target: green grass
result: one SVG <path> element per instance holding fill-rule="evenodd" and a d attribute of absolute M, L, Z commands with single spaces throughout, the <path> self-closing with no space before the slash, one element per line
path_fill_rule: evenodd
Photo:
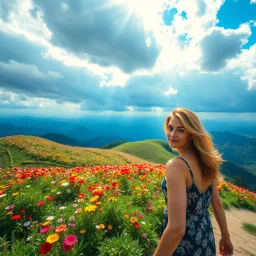
<path fill-rule="evenodd" d="M 242 224 L 244 229 L 251 234 L 256 236 L 256 225 L 251 224 L 249 223 L 243 222 Z"/>
<path fill-rule="evenodd" d="M 112 148 L 112 150 L 128 153 L 129 154 L 151 162 L 162 164 L 166 164 L 167 161 L 175 156 L 174 154 L 170 152 L 165 148 L 165 144 L 164 141 L 158 140 L 144 140 L 146 141 L 131 142 L 125 143 L 116 147 Z"/>

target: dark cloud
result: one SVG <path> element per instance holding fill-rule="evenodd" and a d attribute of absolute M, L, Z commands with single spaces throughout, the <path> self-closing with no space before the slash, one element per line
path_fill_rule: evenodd
<path fill-rule="evenodd" d="M 245 41 L 250 35 L 248 31 L 240 29 L 240 31 L 232 30 L 226 31 L 221 28 L 215 27 L 201 40 L 200 45 L 202 53 L 201 62 L 201 66 L 203 70 L 210 71 L 217 71 L 226 66 L 227 60 L 237 57 L 241 52 L 242 45 L 246 42 Z"/>
<path fill-rule="evenodd" d="M 80 57 L 88 60 L 101 66 L 109 67 L 114 66 L 118 67 L 126 73 L 130 73 L 138 69 L 148 69 L 153 67 L 157 59 L 159 52 L 155 38 L 152 32 L 145 32 L 141 18 L 132 13 L 122 4 L 118 4 L 113 1 L 107 0 L 99 0 L 101 1 L 89 0 L 85 1 L 83 0 L 71 1 L 47 0 L 34 0 L 36 6 L 42 10 L 43 19 L 49 29 L 53 32 L 52 37 L 52 43 L 59 46 Z M 145 40 L 150 36 L 151 46 L 147 48 Z"/>

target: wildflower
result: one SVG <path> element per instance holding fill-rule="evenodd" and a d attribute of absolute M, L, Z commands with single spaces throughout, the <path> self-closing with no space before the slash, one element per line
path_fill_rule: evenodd
<path fill-rule="evenodd" d="M 70 222 L 74 222 L 75 220 L 75 216 L 70 216 L 69 220 Z"/>
<path fill-rule="evenodd" d="M 54 219 L 56 217 L 52 216 L 49 216 L 49 218 L 48 216 L 46 220 L 50 220 L 50 221 Z"/>
<path fill-rule="evenodd" d="M 50 230 L 50 226 L 44 226 L 40 231 L 41 234 L 46 233 Z"/>
<path fill-rule="evenodd" d="M 128 219 L 130 217 L 127 215 L 128 214 L 124 215 L 124 218 Z"/>
<path fill-rule="evenodd" d="M 59 190 L 56 194 L 58 195 L 62 193 L 60 192 Z"/>
<path fill-rule="evenodd" d="M 52 244 L 47 242 L 46 242 L 42 244 L 40 248 L 40 252 L 38 253 L 43 254 L 48 254 L 52 248 Z"/>
<path fill-rule="evenodd" d="M 108 229 L 111 230 L 113 229 L 113 226 L 112 225 L 108 225 Z"/>
<path fill-rule="evenodd" d="M 1 198 L 5 197 L 7 194 L 1 194 L 0 197 Z"/>
<path fill-rule="evenodd" d="M 62 223 L 63 222 L 63 218 L 59 218 L 57 221 L 58 223 Z"/>
<path fill-rule="evenodd" d="M 69 185 L 69 183 L 67 182 L 65 182 L 60 185 L 64 187 L 65 187 Z"/>
<path fill-rule="evenodd" d="M 26 211 L 26 209 L 24 209 L 20 210 L 21 213 L 25 213 Z"/>
<path fill-rule="evenodd" d="M 55 199 L 51 196 L 47 196 L 46 198 L 50 201 L 53 201 Z"/>
<path fill-rule="evenodd" d="M 68 251 L 72 249 L 75 244 L 78 241 L 76 236 L 74 235 L 69 235 L 65 237 L 63 242 L 62 247 L 64 251 Z"/>
<path fill-rule="evenodd" d="M 75 213 L 76 214 L 83 212 L 82 211 L 82 209 L 80 208 L 76 210 Z"/>
<path fill-rule="evenodd" d="M 28 236 L 26 240 L 26 241 L 30 241 L 32 238 L 32 236 Z"/>
<path fill-rule="evenodd" d="M 117 201 L 117 198 L 115 197 L 110 197 L 109 199 L 108 197 L 108 202 Z"/>
<path fill-rule="evenodd" d="M 14 207 L 14 205 L 10 205 L 5 208 L 5 209 L 9 211 L 12 211 Z"/>
<path fill-rule="evenodd" d="M 57 234 L 53 234 L 49 235 L 46 239 L 46 243 L 47 242 L 51 244 L 59 240 L 59 235 Z"/>
<path fill-rule="evenodd" d="M 73 223 L 69 223 L 68 226 L 71 227 L 75 227 L 75 224 Z"/>
<path fill-rule="evenodd" d="M 37 206 L 40 206 L 44 205 L 45 202 L 43 201 L 41 201 L 37 203 Z"/>
<path fill-rule="evenodd" d="M 66 193 L 70 193 L 69 194 L 73 191 L 71 189 L 67 189 L 66 192 Z"/>
<path fill-rule="evenodd" d="M 100 226 L 98 225 L 95 226 L 97 230 L 100 230 Z"/>
<path fill-rule="evenodd" d="M 144 239 L 145 240 L 147 236 L 146 237 L 146 233 L 142 233 L 142 239 Z"/>
<path fill-rule="evenodd" d="M 12 196 L 16 196 L 20 193 L 18 192 L 14 193 L 13 192 Z"/>
<path fill-rule="evenodd" d="M 23 225 L 25 226 L 23 227 L 26 227 L 30 225 L 32 223 L 30 221 L 26 221 Z"/>
<path fill-rule="evenodd" d="M 46 226 L 50 224 L 50 223 L 49 219 L 48 221 L 45 222 L 41 225 Z"/>
<path fill-rule="evenodd" d="M 58 210 L 63 210 L 67 207 L 64 206 L 62 206 L 58 208 L 60 209 Z"/>
<path fill-rule="evenodd" d="M 19 214 L 15 215 L 13 215 L 12 218 L 12 220 L 19 220 L 23 217 Z"/>
<path fill-rule="evenodd" d="M 91 201 L 89 202 L 93 203 L 98 201 L 99 197 L 100 196 L 95 196 L 89 200 Z"/>
<path fill-rule="evenodd" d="M 80 231 L 80 234 L 83 234 L 87 231 L 84 229 Z"/>
<path fill-rule="evenodd" d="M 104 224 L 100 224 L 100 228 L 103 229 L 105 229 L 105 225 Z"/>
<path fill-rule="evenodd" d="M 82 198 L 86 195 L 83 193 L 79 193 L 78 196 L 80 198 Z"/>
<path fill-rule="evenodd" d="M 132 217 L 131 216 L 130 221 L 133 223 L 137 222 L 137 218 L 136 217 Z"/>
<path fill-rule="evenodd" d="M 135 222 L 134 225 L 134 226 L 137 230 L 140 226 L 138 222 Z"/>
<path fill-rule="evenodd" d="M 97 206 L 95 205 L 90 205 L 84 208 L 85 212 L 92 212 L 96 210 L 97 208 Z"/>
<path fill-rule="evenodd" d="M 56 227 L 55 231 L 56 233 L 60 233 L 66 231 L 67 227 L 67 226 L 63 224 L 64 225 L 58 225 L 60 226 Z"/>

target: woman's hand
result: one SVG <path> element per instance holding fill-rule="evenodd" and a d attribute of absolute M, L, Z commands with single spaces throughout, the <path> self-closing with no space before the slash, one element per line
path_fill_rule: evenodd
<path fill-rule="evenodd" d="M 219 245 L 220 253 L 222 256 L 226 256 L 233 255 L 233 249 L 234 249 L 231 241 L 230 238 L 223 238 L 223 236 L 220 240 Z"/>

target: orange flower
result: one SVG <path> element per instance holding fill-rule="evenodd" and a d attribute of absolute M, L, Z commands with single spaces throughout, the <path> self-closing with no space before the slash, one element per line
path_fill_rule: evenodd
<path fill-rule="evenodd" d="M 100 224 L 100 228 L 103 229 L 105 229 L 105 225 L 104 224 Z"/>
<path fill-rule="evenodd" d="M 86 230 L 84 229 L 80 231 L 80 234 L 82 234 L 86 233 Z"/>
<path fill-rule="evenodd" d="M 113 226 L 112 225 L 108 225 L 108 229 L 111 230 L 113 229 Z"/>
<path fill-rule="evenodd" d="M 60 226 L 56 227 L 55 231 L 56 233 L 60 233 L 66 231 L 67 227 L 66 225 L 58 225 Z"/>

